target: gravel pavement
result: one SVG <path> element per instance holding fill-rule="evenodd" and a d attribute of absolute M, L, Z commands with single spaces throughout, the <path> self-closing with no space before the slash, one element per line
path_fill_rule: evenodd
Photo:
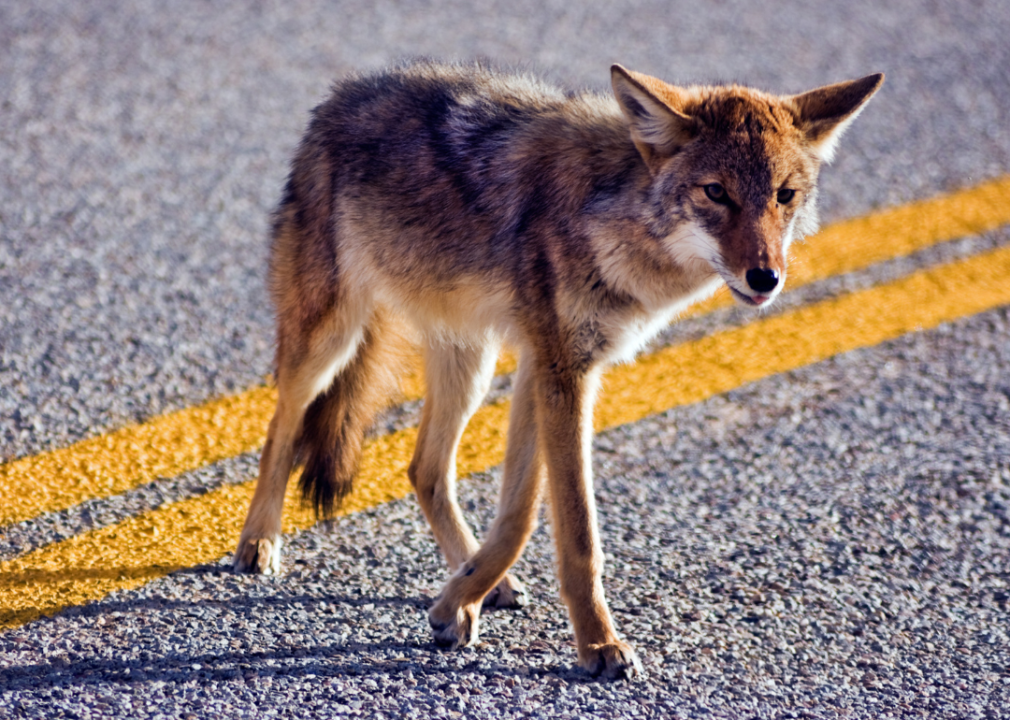
<path fill-rule="evenodd" d="M 515 571 L 530 588 L 533 604 L 519 611 L 498 611 L 482 617 L 482 644 L 460 652 L 442 652 L 430 640 L 425 611 L 447 573 L 413 496 L 300 534 L 288 546 L 284 577 L 236 576 L 224 565 L 200 567 L 0 636 L 0 705 L 22 717 L 538 717 L 626 718 L 641 717 L 848 717 L 997 718 L 1010 716 L 1010 650 L 1005 563 L 1010 542 L 1010 343 L 1010 312 L 1003 309 L 843 356 L 603 434 L 596 441 L 597 488 L 608 569 L 605 583 L 619 627 L 641 652 L 648 677 L 638 682 L 597 683 L 574 668 L 574 649 L 555 577 L 549 522 L 540 527 Z M 461 484 L 462 507 L 481 529 L 490 526 L 497 471 Z"/>
<path fill-rule="evenodd" d="M 354 68 L 374 68 L 406 55 L 488 56 L 504 62 L 528 63 L 572 85 L 607 86 L 612 61 L 678 81 L 738 80 L 783 93 L 881 70 L 889 74 L 884 89 L 845 137 L 837 161 L 822 177 L 822 214 L 827 221 L 974 183 L 1010 169 L 1010 42 L 1010 16 L 1003 3 L 848 2 L 774 4 L 657 2 L 576 4 L 559 1 L 319 3 L 90 2 L 0 2 L 0 308 L 6 308 L 0 331 L 0 458 L 19 457 L 255 384 L 272 369 L 273 328 L 263 278 L 267 216 L 279 198 L 287 166 L 312 106 L 322 100 L 332 79 Z"/>
<path fill-rule="evenodd" d="M 575 669 L 570 630 L 557 590 L 549 523 L 542 525 L 516 570 L 533 594 L 528 608 L 485 614 L 480 646 L 451 654 L 432 645 L 425 615 L 447 572 L 412 497 L 290 537 L 282 578 L 235 576 L 223 564 L 197 567 L 0 635 L 0 718 L 451 717 L 1010 718 L 1010 312 L 1002 308 L 848 354 L 605 433 L 597 439 L 595 459 L 609 598 L 621 631 L 641 652 L 647 676 L 638 682 L 596 683 Z M 309 111 L 339 74 L 419 54 L 525 63 L 572 85 L 605 86 L 612 61 L 676 81 L 736 80 L 788 93 L 882 69 L 888 83 L 843 140 L 837 162 L 822 175 L 822 216 L 831 222 L 1010 173 L 1010 13 L 1003 2 L 784 3 L 724 2 L 398 2 L 174 3 L 41 1 L 0 3 L 0 461 L 32 454 L 259 383 L 270 370 L 274 328 L 263 286 L 266 224 Z M 0 531 L 0 559 L 253 474 L 257 457 L 247 455 Z M 782 305 L 806 303 L 1010 242 L 1006 227 L 787 294 Z M 461 484 L 465 511 L 482 530 L 489 526 L 498 474 L 493 470 Z M 674 342 L 748 320 L 733 309 L 687 322 L 664 336 Z M 417 404 L 388 420 L 410 422 Z"/>

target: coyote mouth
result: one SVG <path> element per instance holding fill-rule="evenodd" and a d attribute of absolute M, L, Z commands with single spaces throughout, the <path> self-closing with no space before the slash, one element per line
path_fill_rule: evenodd
<path fill-rule="evenodd" d="M 741 292 L 728 283 L 727 284 L 734 298 L 746 305 L 752 307 L 761 307 L 770 303 L 772 296 L 768 295 L 758 295 L 750 296 Z"/>

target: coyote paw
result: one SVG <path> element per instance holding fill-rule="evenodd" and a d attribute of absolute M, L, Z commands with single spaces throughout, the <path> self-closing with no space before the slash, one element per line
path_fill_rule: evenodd
<path fill-rule="evenodd" d="M 432 628 L 434 639 L 439 645 L 455 649 L 465 647 L 476 643 L 478 636 L 478 626 L 480 606 L 475 604 L 454 608 L 442 598 L 429 610 L 429 623 Z"/>
<path fill-rule="evenodd" d="M 529 601 L 528 595 L 523 585 L 510 574 L 506 574 L 504 578 L 483 599 L 482 607 L 511 608 L 519 608 L 525 606 Z"/>
<path fill-rule="evenodd" d="M 643 674 L 641 663 L 632 647 L 626 643 L 619 641 L 601 644 L 592 644 L 579 653 L 580 657 L 580 666 L 587 670 L 593 677 L 601 676 L 606 679 L 616 679 L 623 678 L 630 679 Z"/>
<path fill-rule="evenodd" d="M 279 574 L 282 542 L 280 536 L 270 538 L 242 538 L 233 559 L 233 568 L 235 572 L 271 575 Z"/>

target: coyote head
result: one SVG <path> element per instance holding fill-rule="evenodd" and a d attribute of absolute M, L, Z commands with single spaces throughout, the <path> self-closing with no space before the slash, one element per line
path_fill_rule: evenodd
<path fill-rule="evenodd" d="M 823 87 L 799 95 L 777 96 L 735 85 L 678 87 L 614 64 L 611 77 L 616 98 L 629 123 L 631 136 L 652 176 L 648 222 L 652 233 L 662 239 L 678 264 L 705 263 L 722 277 L 739 303 L 756 307 L 768 305 L 781 289 L 786 277 L 786 254 L 791 240 L 817 230 L 816 183 L 821 163 L 831 161 L 840 136 L 884 81 L 882 73 Z"/>

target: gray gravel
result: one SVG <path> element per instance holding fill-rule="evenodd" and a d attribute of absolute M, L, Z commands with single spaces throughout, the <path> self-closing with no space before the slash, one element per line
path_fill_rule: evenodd
<path fill-rule="evenodd" d="M 255 384 L 271 369 L 273 333 L 263 285 L 266 223 L 310 107 L 322 99 L 332 78 L 353 68 L 373 68 L 405 55 L 488 56 L 506 62 L 529 63 L 572 84 L 605 87 L 611 61 L 680 81 L 739 80 L 786 93 L 882 69 L 889 74 L 884 90 L 846 136 L 838 160 L 822 179 L 824 217 L 830 221 L 1003 174 L 1010 168 L 1010 74 L 1010 14 L 999 0 L 978 3 L 854 2 L 813 5 L 795 0 L 766 8 L 741 0 L 705 5 L 678 0 L 580 4 L 561 0 L 337 3 L 296 0 L 277 4 L 42 0 L 0 3 L 0 397 L 0 458 L 20 457 Z"/>
<path fill-rule="evenodd" d="M 481 646 L 453 654 L 430 643 L 425 611 L 447 573 L 412 497 L 299 534 L 291 540 L 282 578 L 234 576 L 223 565 L 195 568 L 0 636 L 0 707 L 20 717 L 593 717 L 996 718 L 1010 715 L 1010 649 L 1006 561 L 1010 548 L 1010 311 L 1004 308 L 852 353 L 600 435 L 595 454 L 602 529 L 608 560 L 606 585 L 620 629 L 640 649 L 648 676 L 642 682 L 598 684 L 572 668 L 575 659 L 564 609 L 558 599 L 548 521 L 537 531 L 516 572 L 531 586 L 532 606 L 484 615 Z M 497 470 L 461 484 L 466 513 L 486 530 L 492 515 Z"/>
<path fill-rule="evenodd" d="M 549 522 L 537 532 L 516 572 L 531 586 L 532 606 L 484 617 L 482 646 L 454 654 L 431 644 L 424 612 L 446 577 L 443 564 L 412 497 L 291 537 L 283 578 L 234 577 L 222 564 L 195 568 L 0 635 L 0 717 L 436 717 L 997 718 L 1010 716 L 1010 586 L 1010 316 L 1004 308 L 843 356 L 607 433 L 597 440 L 596 464 L 610 598 L 621 629 L 641 652 L 648 674 L 642 682 L 595 684 L 573 669 L 574 649 L 554 577 Z M 611 61 L 678 81 L 737 80 L 788 93 L 882 69 L 888 84 L 844 139 L 838 161 L 822 178 L 822 215 L 827 222 L 967 185 L 1010 172 L 1010 16 L 1003 2 L 781 3 L 664 1 L 569 3 L 562 0 L 262 3 L 44 0 L 0 3 L 0 461 L 34 453 L 259 383 L 270 370 L 273 332 L 263 284 L 266 223 L 308 112 L 338 74 L 418 53 L 528 63 L 570 84 L 604 87 Z M 0 541 L 0 558 L 254 473 L 255 456 L 246 456 L 8 529 Z M 784 295 L 776 311 L 1008 243 L 1005 228 Z M 496 470 L 462 485 L 467 513 L 484 529 L 491 520 Z M 753 318 L 732 310 L 677 325 L 663 340 L 678 341 Z M 385 415 L 380 428 L 400 427 L 416 418 L 417 403 Z"/>

